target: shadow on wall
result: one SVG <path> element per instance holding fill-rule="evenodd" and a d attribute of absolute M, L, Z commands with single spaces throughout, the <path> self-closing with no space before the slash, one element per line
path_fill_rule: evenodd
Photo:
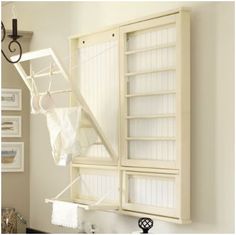
<path fill-rule="evenodd" d="M 205 14 L 209 14 L 209 19 L 208 23 L 196 10 L 191 17 L 191 215 L 192 221 L 199 223 L 216 224 L 216 193 L 215 170 L 216 166 L 215 153 L 216 145 L 215 141 L 216 97 L 216 24 L 214 24 L 216 17 L 215 11 L 207 8 Z M 212 38 L 212 40 L 206 40 L 206 36 L 203 32 L 207 33 L 207 38 Z"/>

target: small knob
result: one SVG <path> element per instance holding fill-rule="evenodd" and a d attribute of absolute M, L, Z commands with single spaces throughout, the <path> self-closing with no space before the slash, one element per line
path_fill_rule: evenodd
<path fill-rule="evenodd" d="M 143 217 L 142 219 L 141 217 L 138 221 L 138 223 L 139 227 L 143 230 L 143 234 L 149 233 L 148 232 L 153 226 L 153 220 L 149 218 Z"/>

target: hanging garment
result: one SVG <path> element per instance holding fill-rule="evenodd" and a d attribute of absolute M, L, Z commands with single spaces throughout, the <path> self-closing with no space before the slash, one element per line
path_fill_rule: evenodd
<path fill-rule="evenodd" d="M 53 157 L 56 164 L 61 166 L 65 166 L 71 161 L 73 156 L 77 156 L 85 153 L 86 149 L 91 145 L 97 141 L 98 137 L 96 133 L 93 128 L 81 128 L 81 107 L 71 107 L 67 108 L 55 108 L 50 111 L 46 112 L 47 121 L 47 125 L 49 133 L 52 152 Z"/>
<path fill-rule="evenodd" d="M 31 113 L 35 114 L 42 113 L 46 113 L 46 112 L 55 108 L 55 104 L 51 95 L 50 92 L 52 84 L 52 76 L 50 79 L 49 85 L 46 93 L 44 94 L 39 94 L 36 84 L 33 77 L 31 77 L 31 85 L 32 83 L 31 92 Z"/>
<path fill-rule="evenodd" d="M 73 228 L 78 228 L 78 209 L 77 204 L 73 203 L 66 202 L 60 201 L 54 201 L 53 204 L 52 214 L 51 221 L 52 224 L 66 227 Z"/>
<path fill-rule="evenodd" d="M 45 113 L 50 110 L 52 110 L 55 106 L 55 105 L 51 96 L 50 92 L 48 91 L 46 94 L 42 95 L 32 94 L 31 97 L 31 113 L 36 114 L 41 113 Z"/>

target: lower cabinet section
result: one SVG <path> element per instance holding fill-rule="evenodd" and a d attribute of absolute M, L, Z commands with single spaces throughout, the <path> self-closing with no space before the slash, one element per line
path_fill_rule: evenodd
<path fill-rule="evenodd" d="M 151 173 L 147 172 L 123 171 L 122 204 L 122 209 L 139 212 L 148 213 L 152 214 L 178 218 L 179 217 L 178 198 L 179 198 L 178 183 L 179 177 L 176 175 L 167 174 Z"/>
<path fill-rule="evenodd" d="M 73 163 L 71 170 L 71 181 L 79 176 L 79 180 L 71 187 L 71 196 L 73 201 L 79 205 L 79 207 L 88 210 L 95 210 L 112 211 L 123 214 L 139 217 L 152 217 L 152 218 L 181 224 L 186 223 L 190 223 L 189 217 L 186 211 L 188 212 L 188 204 L 184 201 L 181 200 L 181 180 L 179 170 L 152 169 L 148 168 L 117 167 L 113 166 L 86 165 Z"/>

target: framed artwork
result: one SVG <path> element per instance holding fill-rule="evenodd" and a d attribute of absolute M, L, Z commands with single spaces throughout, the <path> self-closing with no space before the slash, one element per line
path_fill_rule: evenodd
<path fill-rule="evenodd" d="M 2 89 L 1 100 L 2 106 L 2 110 L 21 110 L 22 106 L 22 94 L 21 89 Z"/>
<path fill-rule="evenodd" d="M 21 137 L 21 129 L 22 131 L 21 124 L 21 116 L 2 116 L 1 125 L 2 137 Z"/>
<path fill-rule="evenodd" d="M 22 142 L 2 142 L 1 155 L 1 166 L 2 172 L 23 172 L 24 170 L 24 143 Z"/>

